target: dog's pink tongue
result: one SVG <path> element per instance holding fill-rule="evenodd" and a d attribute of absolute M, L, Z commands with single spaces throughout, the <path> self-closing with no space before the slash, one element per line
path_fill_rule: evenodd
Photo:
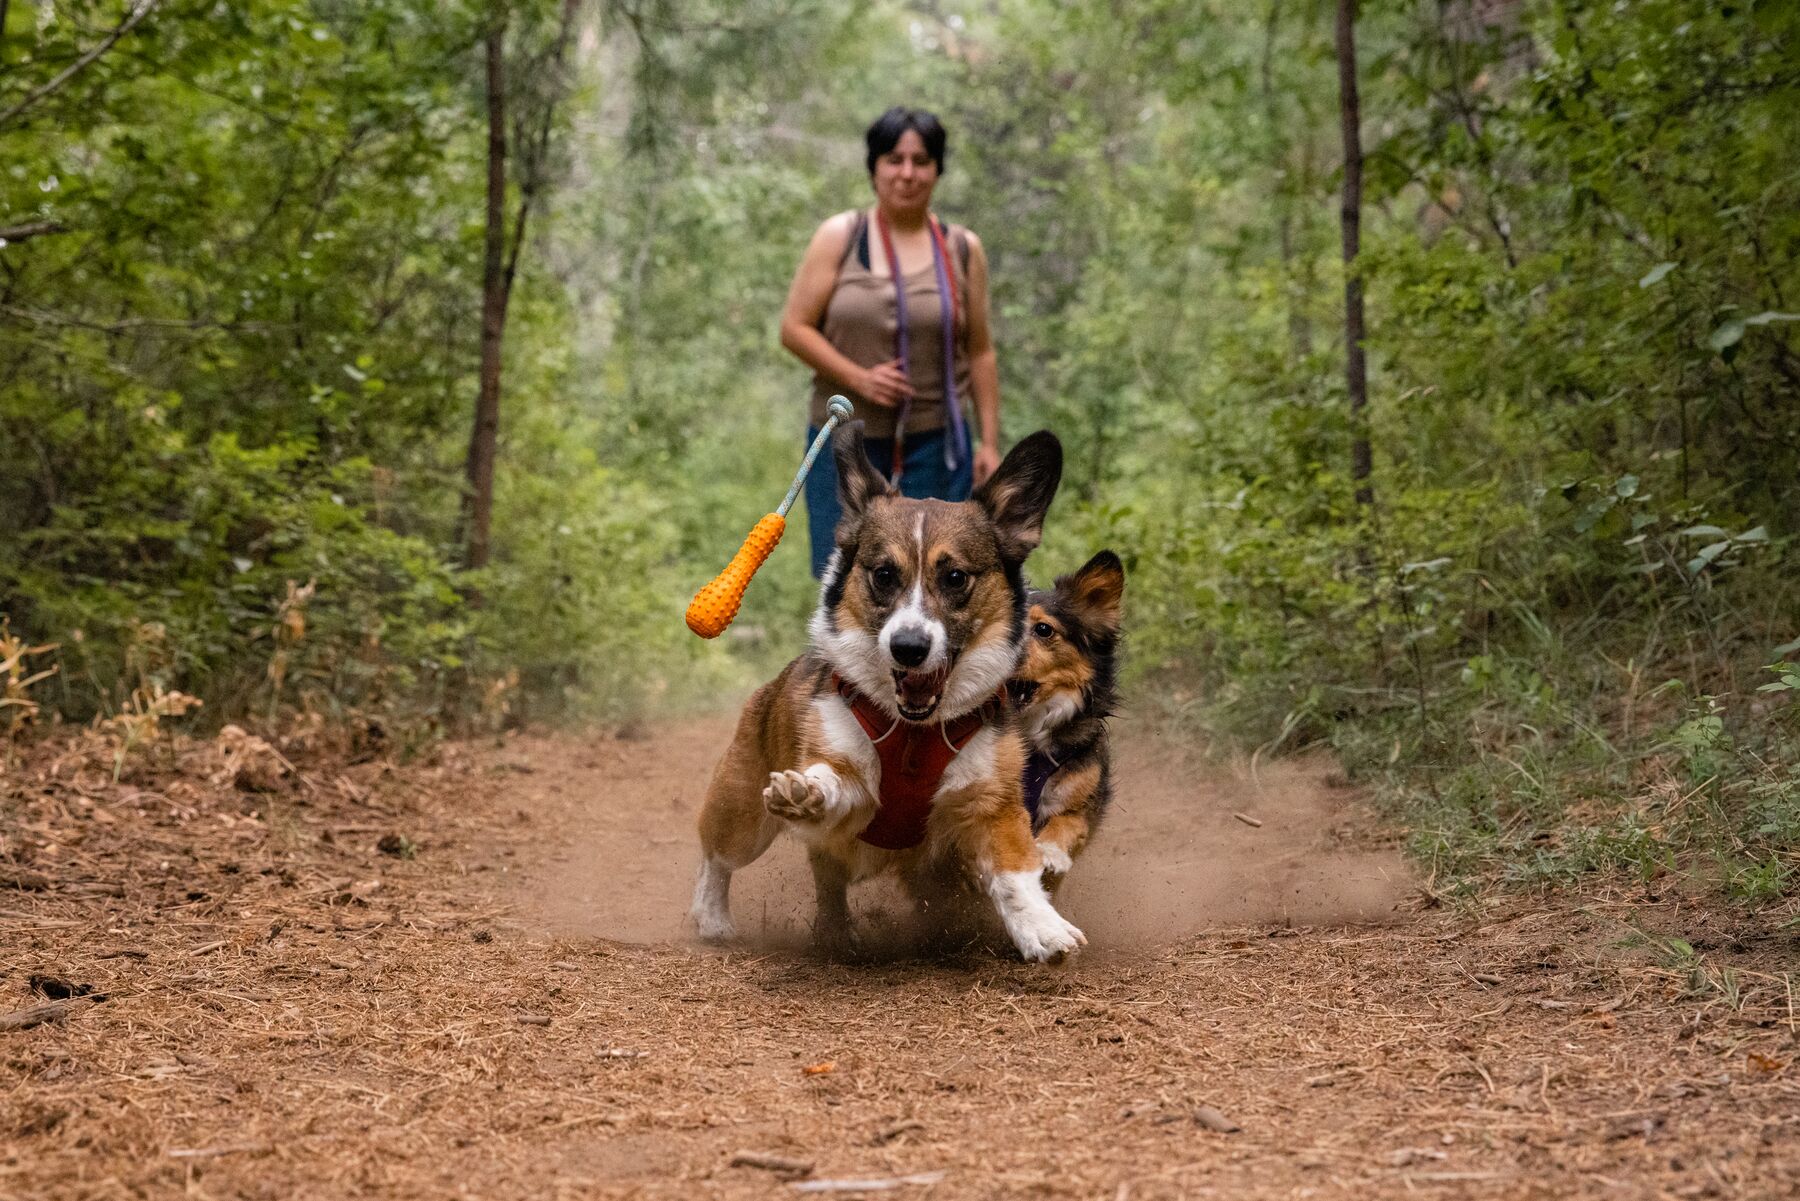
<path fill-rule="evenodd" d="M 910 710 L 923 708 L 938 697 L 942 685 L 944 673 L 911 671 L 903 674 L 899 681 L 899 691 L 903 702 Z"/>

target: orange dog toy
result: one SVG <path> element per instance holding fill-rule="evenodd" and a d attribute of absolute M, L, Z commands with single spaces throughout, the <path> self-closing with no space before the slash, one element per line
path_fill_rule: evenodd
<path fill-rule="evenodd" d="M 695 634 L 708 639 L 717 637 L 734 620 L 751 579 L 779 542 L 785 530 L 785 516 L 797 497 L 805 479 L 822 448 L 839 422 L 852 414 L 852 406 L 843 396 L 833 396 L 828 403 L 828 419 L 809 449 L 798 473 L 778 509 L 760 519 L 725 569 L 695 595 L 686 612 L 686 624 Z"/>

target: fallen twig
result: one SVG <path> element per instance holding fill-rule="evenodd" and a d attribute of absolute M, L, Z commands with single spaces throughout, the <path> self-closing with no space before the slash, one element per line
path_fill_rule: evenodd
<path fill-rule="evenodd" d="M 1263 823 L 1260 819 L 1252 817 L 1240 812 L 1233 812 L 1232 816 L 1236 819 L 1245 824 L 1252 827 L 1258 828 L 1262 827 Z"/>
<path fill-rule="evenodd" d="M 0 887 L 9 887 L 24 890 L 44 890 L 49 888 L 52 882 L 49 877 L 41 873 L 27 869 L 8 866 L 0 866 Z"/>
<path fill-rule="evenodd" d="M 232 1145 L 209 1148 L 193 1149 L 171 1149 L 166 1153 L 168 1157 L 179 1159 L 199 1159 L 214 1158 L 238 1153 L 255 1154 L 265 1153 L 272 1149 L 267 1143 L 251 1143 L 253 1144 Z"/>
<path fill-rule="evenodd" d="M 738 1151 L 733 1154 L 728 1162 L 730 1166 L 749 1167 L 797 1176 L 811 1175 L 815 1165 L 810 1161 L 799 1160 L 770 1153 L 751 1151 Z"/>
<path fill-rule="evenodd" d="M 791 1185 L 794 1190 L 804 1192 L 837 1192 L 888 1191 L 911 1185 L 930 1186 L 942 1181 L 947 1173 L 941 1170 L 893 1177 L 862 1179 L 827 1179 L 798 1182 Z"/>
<path fill-rule="evenodd" d="M 103 999 L 103 995 L 64 998 L 62 999 L 0 1015 L 0 1032 L 29 1029 L 38 1025 L 63 1021 L 71 1013 L 82 1005 Z"/>
<path fill-rule="evenodd" d="M 877 1145 L 884 1144 L 905 1133 L 925 1129 L 925 1122 L 914 1119 L 900 1121 L 883 1128 L 876 1133 L 874 1140 Z"/>

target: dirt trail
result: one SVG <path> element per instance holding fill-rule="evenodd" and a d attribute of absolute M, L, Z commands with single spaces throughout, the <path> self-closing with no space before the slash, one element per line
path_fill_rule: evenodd
<path fill-rule="evenodd" d="M 1203 763 L 1190 747 L 1125 727 L 1117 749 L 1117 796 L 1102 831 L 1060 892 L 1059 907 L 1088 934 L 1095 949 L 1151 946 L 1219 927 L 1270 922 L 1295 926 L 1389 921 L 1408 890 L 1409 871 L 1395 851 L 1347 845 L 1342 793 L 1332 793 L 1325 761 L 1283 762 L 1236 774 Z M 710 770 L 733 727 L 729 716 L 665 727 L 646 740 L 571 744 L 554 740 L 517 744 L 505 762 L 522 771 L 516 794 L 535 813 L 549 814 L 554 846 L 532 877 L 526 908 L 552 933 L 643 942 L 684 941 L 690 934 L 683 924 L 698 855 L 694 823 Z M 803 943 L 813 907 L 810 875 L 798 843 L 781 838 L 769 854 L 734 880 L 734 912 L 750 945 Z M 872 883 L 856 890 L 852 900 L 866 916 L 898 903 L 892 892 Z"/>
<path fill-rule="evenodd" d="M 444 751 L 440 763 L 403 767 L 290 753 L 302 772 L 253 792 L 204 744 L 114 785 L 106 755 L 47 752 L 0 780 L 0 863 L 27 885 L 0 898 L 0 1198 L 740 1198 L 801 1197 L 804 1184 L 871 1178 L 916 1198 L 1453 1197 L 1792 1197 L 1800 1170 L 1800 1096 L 1791 932 L 1734 919 L 1676 886 L 1421 913 L 1393 852 L 1357 833 L 1353 793 L 1326 787 L 1322 764 L 1264 765 L 1255 779 L 1207 768 L 1145 732 L 1125 732 L 1119 807 L 1064 898 L 1094 945 L 1064 968 L 1031 967 L 977 951 L 834 965 L 794 950 L 807 910 L 791 853 L 752 867 L 735 901 L 750 945 L 722 952 L 696 947 L 678 927 L 692 866 L 694 806 L 727 721 L 649 727 L 643 739 L 536 737 Z M 3 1029 L 41 974 L 96 985 L 108 999 L 76 1002 L 58 1023 Z M 1692 941 L 1699 958 L 1673 967 L 1615 947 L 1630 921 Z M 731 1161 L 742 1150 L 810 1165 L 806 1179 Z"/>

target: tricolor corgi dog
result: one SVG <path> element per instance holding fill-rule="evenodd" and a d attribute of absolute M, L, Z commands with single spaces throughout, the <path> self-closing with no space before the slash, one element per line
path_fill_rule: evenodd
<path fill-rule="evenodd" d="M 1061 444 L 1046 430 L 1024 439 L 967 503 L 907 499 L 892 488 L 866 457 L 861 422 L 850 422 L 833 436 L 843 514 L 809 631 L 811 647 L 750 698 L 709 787 L 698 823 L 703 857 L 690 914 L 706 940 L 730 939 L 729 886 L 732 873 L 755 861 L 784 829 L 806 842 L 817 891 L 816 937 L 829 950 L 851 945 L 847 885 L 890 869 L 925 875 L 954 864 L 991 900 L 1012 943 L 1027 961 L 1058 961 L 1086 941 L 1053 907 L 1042 883 L 1044 864 L 1022 796 L 1026 741 L 1005 692 L 1027 636 L 1023 563 L 1037 544 L 1061 475 Z"/>
<path fill-rule="evenodd" d="M 1052 589 L 1030 591 L 1027 601 L 1027 643 L 1019 668 L 1009 685 L 1027 744 L 1024 797 L 1044 864 L 1046 883 L 1052 894 L 1090 838 L 1111 801 L 1112 789 L 1107 723 L 1116 702 L 1115 668 L 1124 581 L 1124 566 L 1113 552 L 1103 549 L 1076 572 L 1057 578 Z"/>

